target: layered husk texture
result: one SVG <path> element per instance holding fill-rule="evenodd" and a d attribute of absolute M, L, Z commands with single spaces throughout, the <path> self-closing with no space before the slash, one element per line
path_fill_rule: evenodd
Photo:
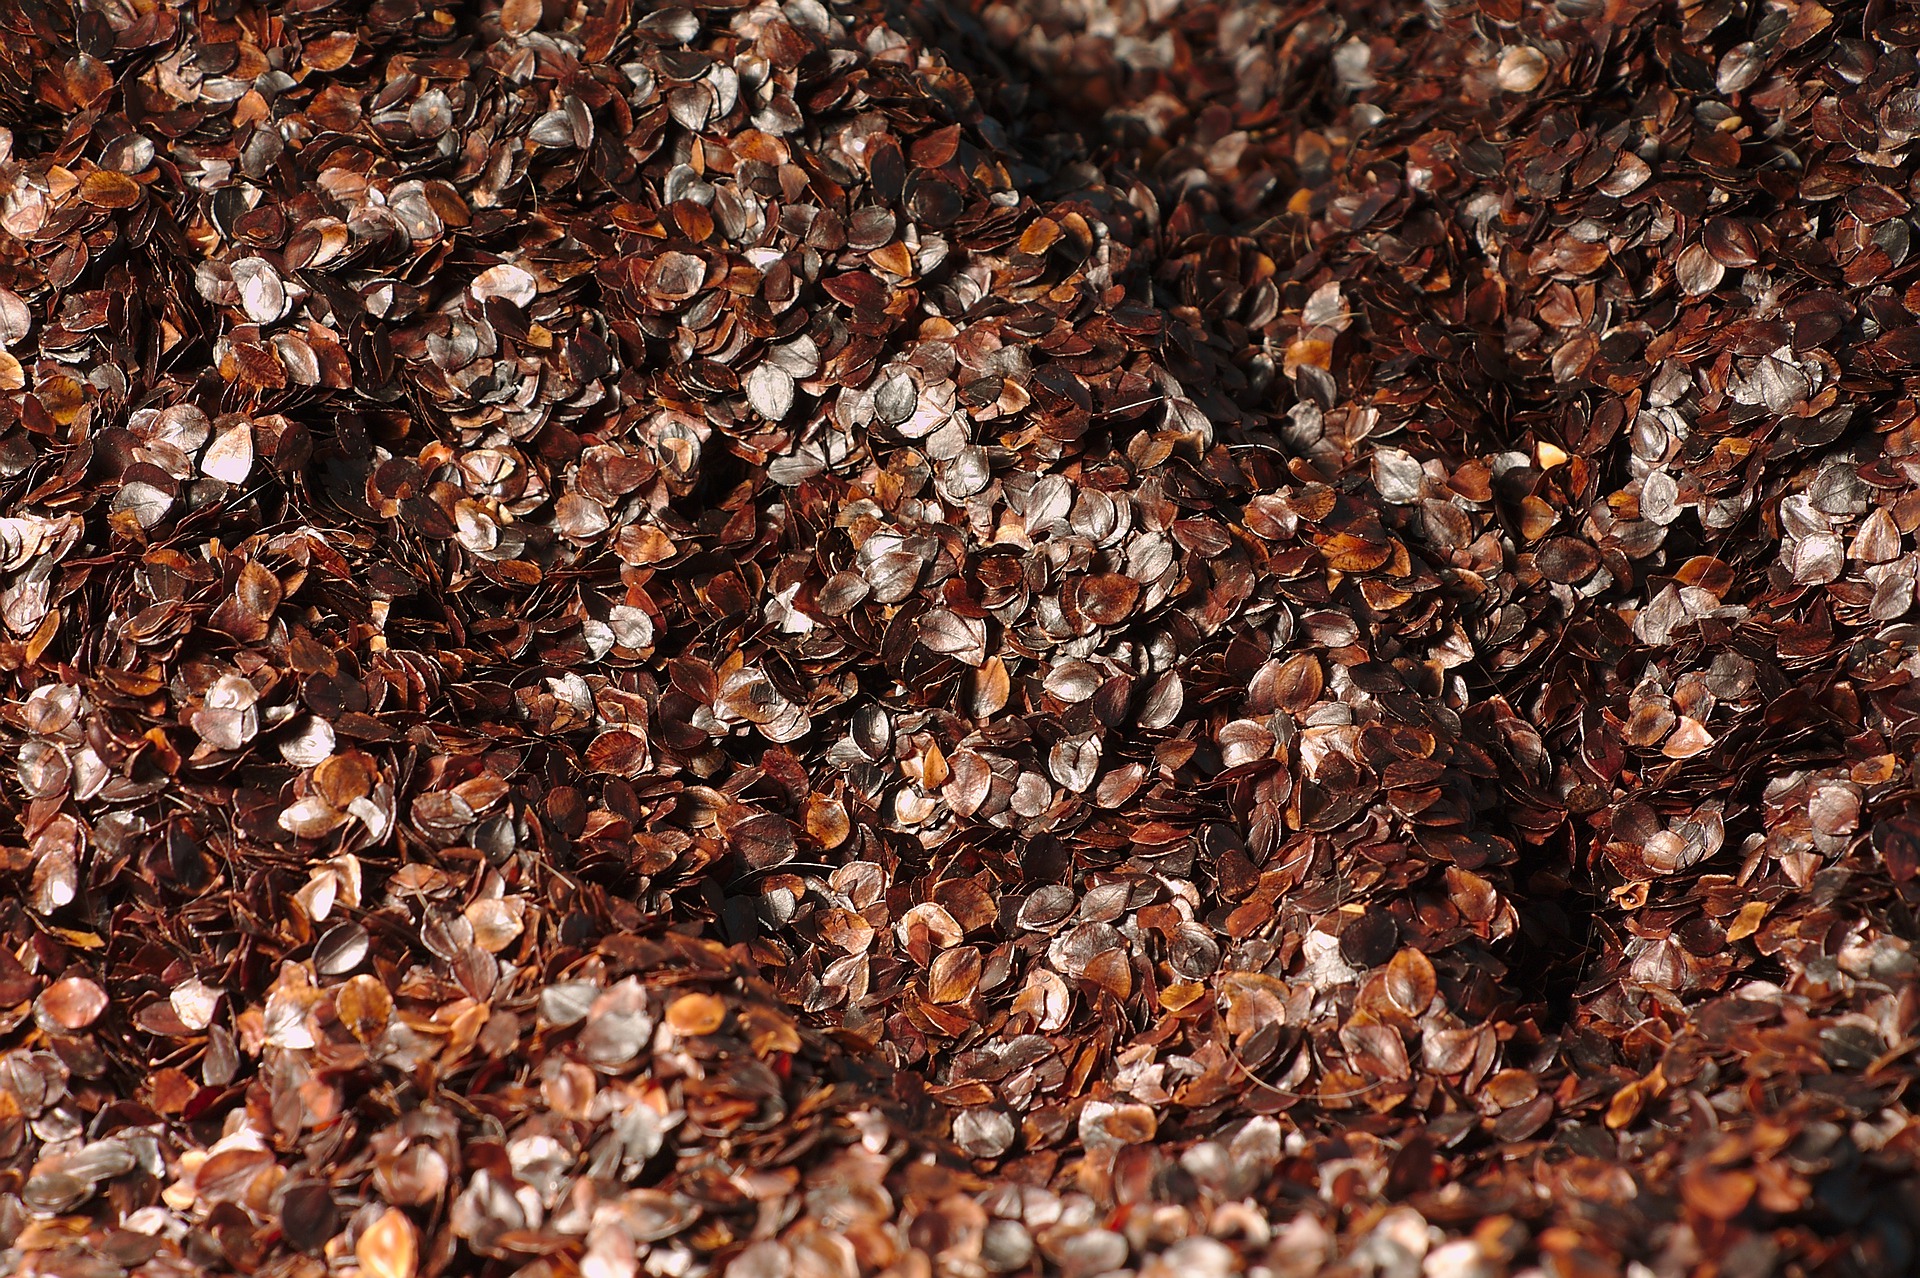
<path fill-rule="evenodd" d="M 1919 256 L 1920 14 L 1907 0 L 1426 0 L 962 0 L 658 6 L 638 0 L 0 0 L 0 1260 L 0 1272 L 73 1276 L 684 1278 L 1890 1277 L 1920 1266 L 1913 1087 L 1920 1020 Z"/>

